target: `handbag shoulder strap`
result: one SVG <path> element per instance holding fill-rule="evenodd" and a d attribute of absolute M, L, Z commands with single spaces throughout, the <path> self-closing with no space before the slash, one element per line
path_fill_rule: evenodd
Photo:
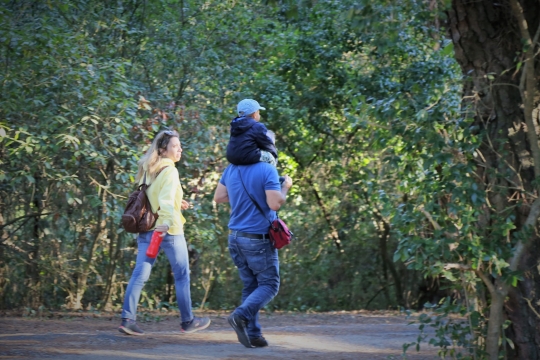
<path fill-rule="evenodd" d="M 266 216 L 264 212 L 260 206 L 253 198 L 247 190 L 243 182 L 242 176 L 240 171 L 238 167 L 237 166 L 238 175 L 239 173 L 240 180 L 245 191 L 248 196 L 266 220 L 269 221 L 269 222 L 271 226 L 272 222 L 266 218 Z"/>
<path fill-rule="evenodd" d="M 162 171 L 169 166 L 163 166 L 156 174 L 156 179 Z"/>
<path fill-rule="evenodd" d="M 146 172 L 145 170 L 144 175 L 143 181 L 141 185 L 142 186 L 146 185 Z"/>
<path fill-rule="evenodd" d="M 147 173 L 145 170 L 143 181 L 141 185 L 146 185 L 146 189 L 147 189 L 153 184 L 151 183 L 147 185 L 146 182 L 146 173 Z M 164 166 L 156 173 L 156 177 L 154 178 L 158 178 L 157 177 L 164 169 L 168 167 L 169 166 Z"/>
<path fill-rule="evenodd" d="M 144 174 L 143 182 L 139 187 L 140 189 L 145 191 L 145 193 L 152 184 L 146 185 L 146 170 Z M 164 166 L 157 172 L 156 177 L 167 167 L 169 166 Z M 149 198 L 147 198 L 148 204 L 150 204 L 150 202 Z M 161 207 L 158 207 L 158 211 L 160 208 Z"/>

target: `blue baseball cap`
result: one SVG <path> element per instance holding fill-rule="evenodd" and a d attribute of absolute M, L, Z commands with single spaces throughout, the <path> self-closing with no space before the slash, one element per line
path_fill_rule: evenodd
<path fill-rule="evenodd" d="M 259 110 L 266 110 L 264 107 L 260 106 L 260 104 L 256 101 L 252 99 L 245 99 L 241 101 L 240 101 L 237 106 L 237 112 L 239 116 L 243 116 L 252 114 Z"/>

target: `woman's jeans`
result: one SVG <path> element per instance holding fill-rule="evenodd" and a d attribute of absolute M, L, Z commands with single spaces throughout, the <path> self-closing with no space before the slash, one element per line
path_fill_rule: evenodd
<path fill-rule="evenodd" d="M 280 281 L 279 272 L 279 264 L 277 251 L 268 239 L 253 239 L 230 234 L 228 239 L 229 245 L 229 251 L 234 263 L 238 269 L 240 277 L 243 283 L 242 298 L 242 304 L 233 312 L 248 321 L 247 331 L 250 338 L 258 338 L 262 336 L 261 329 L 259 322 L 259 310 L 271 301 L 278 293 Z"/>
<path fill-rule="evenodd" d="M 190 275 L 187 245 L 183 234 L 181 235 L 174 235 L 166 234 L 162 241 L 160 248 L 164 251 L 171 265 L 173 276 L 174 274 L 177 301 L 181 316 L 181 322 L 191 321 L 193 317 L 191 306 L 190 283 Z M 153 231 L 140 233 L 137 240 L 138 244 L 138 252 L 135 267 L 127 287 L 123 305 L 122 318 L 136 320 L 137 307 L 143 287 L 150 275 L 153 266 L 157 258 L 150 258 L 145 255 L 152 236 Z"/>

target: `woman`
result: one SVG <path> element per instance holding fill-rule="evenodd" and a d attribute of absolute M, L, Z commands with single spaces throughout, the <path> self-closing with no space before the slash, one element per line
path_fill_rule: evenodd
<path fill-rule="evenodd" d="M 138 163 L 138 173 L 136 179 L 139 183 L 143 183 L 146 173 L 146 183 L 152 184 L 147 191 L 147 196 L 151 204 L 153 211 L 157 210 L 159 216 L 154 229 L 138 235 L 138 253 L 134 270 L 126 290 L 122 314 L 122 323 L 118 331 L 132 335 L 140 335 L 144 333 L 138 326 L 136 322 L 137 307 L 142 289 L 149 277 L 153 265 L 156 259 L 147 257 L 146 252 L 154 231 L 165 233 L 160 247 L 164 251 L 170 262 L 175 281 L 177 301 L 181 316 L 181 332 L 190 333 L 205 329 L 210 325 L 210 319 L 206 317 L 202 318 L 194 317 L 191 308 L 189 264 L 187 246 L 184 236 L 183 227 L 185 220 L 180 211 L 189 208 L 189 203 L 182 199 L 183 193 L 179 178 L 179 174 L 174 164 L 180 160 L 182 152 L 179 135 L 176 131 L 162 131 L 155 137 L 150 148 Z"/>

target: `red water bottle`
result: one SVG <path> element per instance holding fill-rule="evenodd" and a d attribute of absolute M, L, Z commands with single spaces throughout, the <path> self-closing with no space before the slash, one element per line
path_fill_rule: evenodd
<path fill-rule="evenodd" d="M 156 258 L 160 248 L 160 246 L 164 236 L 164 233 L 155 231 L 154 230 L 149 247 L 147 249 L 146 253 L 147 257 L 154 258 Z"/>

